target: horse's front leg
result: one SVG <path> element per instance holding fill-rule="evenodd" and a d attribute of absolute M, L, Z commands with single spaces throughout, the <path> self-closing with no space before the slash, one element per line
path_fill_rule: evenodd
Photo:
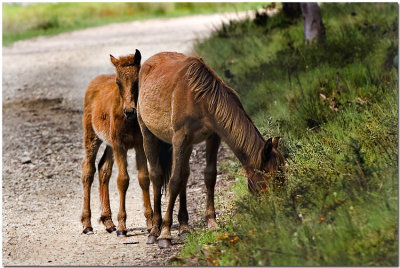
<path fill-rule="evenodd" d="M 118 219 L 117 236 L 126 236 L 127 232 L 126 223 L 126 217 L 127 219 L 126 212 L 125 204 L 126 198 L 126 192 L 128 188 L 129 184 L 129 176 L 127 170 L 127 150 L 119 146 L 114 146 L 114 157 L 118 167 L 117 185 L 120 197 L 120 204 L 119 208 Z"/>
<path fill-rule="evenodd" d="M 184 240 L 186 235 L 189 231 L 189 227 L 188 223 L 189 217 L 187 207 L 186 187 L 186 185 L 184 188 L 183 186 L 179 195 L 179 203 L 180 201 L 178 217 L 179 225 L 179 234 L 180 240 Z M 188 174 L 190 173 L 190 170 L 189 170 L 184 172 L 185 175 L 185 172 Z"/>
<path fill-rule="evenodd" d="M 144 215 L 146 219 L 146 221 L 147 231 L 150 232 L 152 228 L 152 224 L 153 212 L 151 205 L 150 198 L 150 194 L 149 190 L 150 182 L 149 175 L 147 167 L 147 161 L 143 148 L 143 144 L 141 140 L 141 144 L 136 146 L 135 148 L 136 156 L 136 162 L 138 173 L 138 178 L 139 184 L 142 190 L 143 196 L 143 201 L 145 210 Z"/>
<path fill-rule="evenodd" d="M 214 134 L 207 139 L 206 144 L 206 167 L 204 173 L 204 179 L 207 191 L 206 208 L 206 213 L 205 218 L 206 216 L 207 225 L 209 229 L 216 229 L 218 226 L 216 220 L 215 208 L 214 203 L 214 193 L 216 181 L 217 169 L 217 157 L 218 151 L 220 144 L 220 139 L 218 135 Z"/>
<path fill-rule="evenodd" d="M 192 151 L 193 146 L 192 146 L 190 138 L 184 129 L 182 131 L 176 132 L 173 137 L 173 160 L 172 173 L 168 187 L 169 195 L 169 200 L 167 210 L 163 219 L 161 233 L 158 239 L 158 244 L 161 248 L 165 248 L 170 246 L 172 237 L 171 235 L 172 217 L 174 205 L 178 194 L 180 194 L 184 188 L 186 188 L 187 181 L 190 173 L 189 161 L 190 155 Z M 181 212 L 181 215 L 182 224 L 187 226 L 187 221 L 188 217 L 182 217 L 185 213 L 186 207 L 186 202 L 184 202 Z M 185 190 L 183 193 L 186 194 Z"/>

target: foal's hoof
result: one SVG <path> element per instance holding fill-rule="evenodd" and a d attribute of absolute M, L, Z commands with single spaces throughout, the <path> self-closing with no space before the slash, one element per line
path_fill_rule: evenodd
<path fill-rule="evenodd" d="M 167 248 L 171 247 L 171 240 L 169 239 L 159 239 L 158 242 L 158 246 L 161 248 Z"/>
<path fill-rule="evenodd" d="M 93 229 L 92 227 L 88 227 L 84 229 L 82 233 L 84 234 L 91 235 L 89 234 L 94 234 Z"/>
<path fill-rule="evenodd" d="M 116 227 L 109 227 L 111 228 L 107 228 L 106 230 L 108 233 L 112 233 L 112 232 L 116 231 Z"/>
<path fill-rule="evenodd" d="M 127 231 L 125 230 L 118 230 L 117 233 L 117 237 L 125 237 L 127 235 Z"/>
<path fill-rule="evenodd" d="M 157 238 L 154 236 L 149 236 L 147 241 L 146 244 L 154 244 L 156 242 Z"/>

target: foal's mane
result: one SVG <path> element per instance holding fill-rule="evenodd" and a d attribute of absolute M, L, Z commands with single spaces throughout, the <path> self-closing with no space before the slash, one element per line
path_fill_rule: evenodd
<path fill-rule="evenodd" d="M 229 134 L 228 138 L 232 141 L 234 146 L 242 149 L 248 157 L 248 163 L 257 168 L 261 167 L 262 156 L 261 152 L 264 146 L 264 139 L 250 118 L 245 111 L 241 103 L 237 92 L 226 84 L 201 58 L 191 57 L 188 60 L 188 68 L 186 72 L 189 88 L 194 94 L 195 102 L 205 101 L 208 105 L 208 111 L 213 114 L 217 124 Z"/>

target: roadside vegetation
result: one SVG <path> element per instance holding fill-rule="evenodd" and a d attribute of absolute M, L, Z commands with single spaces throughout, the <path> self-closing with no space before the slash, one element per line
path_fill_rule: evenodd
<path fill-rule="evenodd" d="M 40 3 L 28 5 L 12 4 L 3 3 L 3 12 L 2 16 L 3 20 L 3 45 L 8 45 L 16 41 L 43 35 L 53 35 L 63 32 L 116 22 L 124 22 L 152 18 L 174 17 L 187 15 L 213 13 L 242 11 L 261 7 L 263 3 L 192 3 L 172 3 L 163 2 L 159 3 L 114 3 L 110 2 L 96 3 L 91 2 L 81 3 L 65 3 Z"/>
<path fill-rule="evenodd" d="M 215 31 L 212 37 L 197 44 L 196 51 L 227 83 L 238 91 L 245 107 L 264 137 L 281 136 L 281 149 L 285 154 L 288 164 L 285 182 L 271 181 L 271 187 L 265 195 L 257 197 L 248 193 L 246 181 L 238 161 L 233 158 L 219 167 L 237 180 L 234 185 L 235 201 L 220 200 L 220 206 L 229 204 L 230 210 L 219 217 L 220 229 L 214 232 L 199 228 L 188 236 L 179 258 L 174 261 L 174 265 L 195 264 L 202 265 L 257 266 L 398 266 L 398 71 L 393 63 L 398 50 L 398 7 L 396 3 L 326 3 L 321 5 L 322 16 L 326 29 L 326 41 L 309 45 L 304 44 L 302 18 L 288 19 L 281 13 L 268 18 L 261 16 L 257 19 L 230 23 Z"/>

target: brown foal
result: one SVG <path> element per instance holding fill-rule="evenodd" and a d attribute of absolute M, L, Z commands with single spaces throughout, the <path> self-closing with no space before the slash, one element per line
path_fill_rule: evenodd
<path fill-rule="evenodd" d="M 186 206 L 186 185 L 190 171 L 189 164 L 189 158 L 194 144 L 206 140 L 206 167 L 204 173 L 204 178 L 207 191 L 206 212 L 206 219 L 209 228 L 216 228 L 214 201 L 214 192 L 217 170 L 216 166 L 217 154 L 221 139 L 228 144 L 242 164 L 247 174 L 249 191 L 256 193 L 266 189 L 270 178 L 275 172 L 281 170 L 284 164 L 284 158 L 278 150 L 278 137 L 265 140 L 244 110 L 237 94 L 233 89 L 226 85 L 218 75 L 199 58 L 186 56 L 182 54 L 165 52 L 154 55 L 143 64 L 139 74 L 139 90 L 137 106 L 138 119 L 143 136 L 144 148 L 150 166 L 150 179 L 153 183 L 154 195 L 154 209 L 153 224 L 147 243 L 155 243 L 157 236 L 159 247 L 170 247 L 171 235 L 172 215 L 175 201 L 179 193 L 180 204 L 178 218 L 180 225 L 180 235 L 188 232 L 188 214 Z M 167 210 L 162 220 L 161 213 L 161 193 L 163 170 L 158 159 L 160 141 L 172 144 L 172 169 L 168 188 L 169 198 Z"/>
<path fill-rule="evenodd" d="M 81 220 L 84 234 L 93 234 L 93 229 L 91 224 L 90 191 L 96 169 L 95 164 L 96 156 L 101 143 L 105 142 L 107 146 L 98 164 L 99 182 L 99 189 L 101 205 L 101 215 L 100 219 L 110 233 L 116 230 L 115 226 L 112 220 L 109 198 L 109 181 L 112 171 L 114 160 L 116 161 L 118 168 L 117 184 L 120 197 L 117 236 L 125 236 L 127 232 L 125 203 L 126 193 L 129 183 L 129 176 L 127 170 L 127 150 L 135 148 L 139 184 L 143 192 L 146 222 L 148 231 L 152 226 L 152 210 L 149 193 L 149 186 L 150 182 L 147 167 L 147 162 L 144 151 L 142 135 L 137 120 L 135 105 L 138 89 L 138 76 L 140 68 L 141 54 L 137 49 L 135 55 L 131 55 L 117 59 L 110 55 L 111 61 L 116 69 L 116 74 L 100 75 L 91 81 L 86 91 L 84 102 L 84 111 L 83 120 L 85 157 L 82 164 L 83 208 Z"/>

